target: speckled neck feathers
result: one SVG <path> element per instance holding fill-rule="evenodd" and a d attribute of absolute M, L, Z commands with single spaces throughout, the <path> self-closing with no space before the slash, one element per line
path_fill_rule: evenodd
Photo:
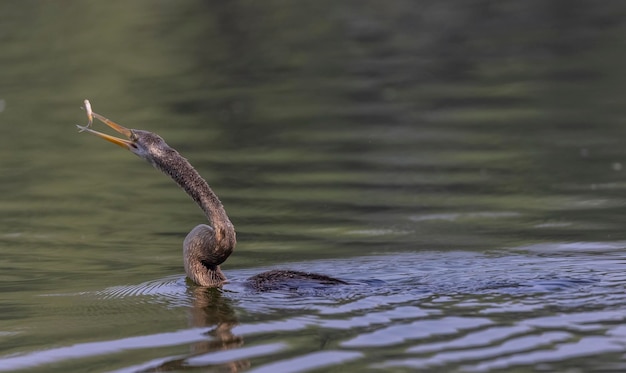
<path fill-rule="evenodd" d="M 211 224 L 215 228 L 232 226 L 220 200 L 217 196 L 211 189 L 208 184 L 191 165 L 191 164 L 174 149 L 170 148 L 162 149 L 160 156 L 154 158 L 154 166 L 171 177 L 202 209 L 205 213 Z"/>
<path fill-rule="evenodd" d="M 183 156 L 174 149 L 167 146 L 159 148 L 158 154 L 152 154 L 150 161 L 155 167 L 171 177 L 203 210 L 213 230 L 212 237 L 206 238 L 204 245 L 213 247 L 205 247 L 207 254 L 198 253 L 198 259 L 205 264 L 210 271 L 212 266 L 220 265 L 232 252 L 236 243 L 235 231 L 220 200 L 207 183 Z"/>

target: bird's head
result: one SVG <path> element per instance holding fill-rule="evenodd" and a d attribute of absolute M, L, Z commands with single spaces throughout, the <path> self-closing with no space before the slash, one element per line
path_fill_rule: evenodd
<path fill-rule="evenodd" d="M 114 122 L 96 113 L 89 113 L 94 117 L 126 137 L 126 139 L 112 136 L 92 129 L 87 126 L 76 125 L 81 132 L 86 131 L 128 150 L 145 160 L 153 164 L 155 160 L 164 156 L 164 151 L 171 149 L 160 136 L 152 132 L 141 130 L 129 129 Z"/>

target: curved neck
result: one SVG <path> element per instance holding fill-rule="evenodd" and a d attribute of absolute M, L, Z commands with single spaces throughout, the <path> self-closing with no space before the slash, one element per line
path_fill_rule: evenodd
<path fill-rule="evenodd" d="M 221 202 L 217 196 L 212 190 L 208 184 L 185 158 L 172 148 L 164 149 L 162 156 L 153 160 L 153 165 L 160 170 L 171 177 L 200 207 L 204 212 L 212 227 L 218 232 L 222 231 L 225 235 L 234 236 L 234 229 Z"/>

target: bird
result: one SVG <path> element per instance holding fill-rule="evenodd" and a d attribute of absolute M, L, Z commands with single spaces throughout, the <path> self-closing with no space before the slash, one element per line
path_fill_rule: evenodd
<path fill-rule="evenodd" d="M 227 279 L 220 267 L 233 252 L 237 242 L 235 229 L 221 201 L 205 180 L 191 164 L 176 150 L 168 145 L 162 137 L 149 131 L 127 128 L 103 116 L 92 111 L 89 101 L 85 99 L 85 106 L 89 121 L 85 126 L 77 125 L 80 132 L 88 132 L 123 148 L 143 159 L 168 176 L 186 192 L 201 209 L 208 220 L 209 224 L 199 224 L 189 232 L 183 242 L 183 260 L 186 276 L 195 284 L 206 287 L 220 287 L 226 283 Z M 342 280 L 321 274 L 283 269 L 264 272 L 247 279 L 246 284 L 256 290 L 293 289 L 302 286 L 319 286 L 349 284 Z M 119 138 L 91 129 L 94 117 L 126 138 Z"/>

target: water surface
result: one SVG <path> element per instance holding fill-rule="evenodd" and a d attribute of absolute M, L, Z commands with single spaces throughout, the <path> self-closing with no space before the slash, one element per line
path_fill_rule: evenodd
<path fill-rule="evenodd" d="M 0 56 L 0 220 L 0 370 L 46 372 L 252 371 L 257 372 L 349 371 L 624 371 L 626 346 L 624 279 L 626 236 L 622 227 L 626 203 L 623 84 L 623 4 L 541 1 L 353 2 L 349 1 L 285 2 L 124 2 L 68 1 L 60 3 L 21 2 L 0 4 L 3 52 Z M 74 129 L 86 119 L 79 107 L 85 97 L 91 100 L 94 110 L 126 126 L 157 132 L 191 161 L 218 193 L 238 231 L 238 248 L 223 268 L 231 281 L 222 289 L 204 289 L 185 282 L 181 255 L 182 239 L 204 216 L 171 180 L 131 154 Z M 345 279 L 351 285 L 330 289 L 308 288 L 260 293 L 244 287 L 246 277 L 274 268 L 314 271 Z"/>

